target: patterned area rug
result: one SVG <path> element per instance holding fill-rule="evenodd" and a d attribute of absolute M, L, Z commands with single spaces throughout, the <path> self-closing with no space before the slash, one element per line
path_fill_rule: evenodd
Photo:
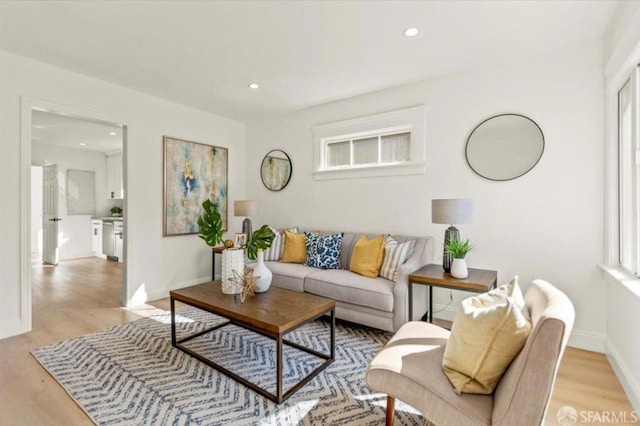
<path fill-rule="evenodd" d="M 340 323 L 336 323 L 336 361 L 283 403 L 278 405 L 170 345 L 170 312 L 116 326 L 101 332 L 68 340 L 32 351 L 33 355 L 98 425 L 383 425 L 387 396 L 372 392 L 365 384 L 365 373 L 370 360 L 392 335 L 382 331 Z M 189 346 L 232 371 L 271 391 L 275 389 L 275 342 L 260 335 L 235 326 L 226 326 L 188 342 Z M 283 367 L 285 391 L 322 361 L 318 358 L 285 345 Z M 288 339 L 325 353 L 329 351 L 329 323 L 318 320 L 288 334 Z M 225 320 L 192 307 L 183 307 L 177 316 L 178 338 L 203 330 Z M 414 409 L 396 401 L 396 425 L 422 425 L 425 421 Z"/>

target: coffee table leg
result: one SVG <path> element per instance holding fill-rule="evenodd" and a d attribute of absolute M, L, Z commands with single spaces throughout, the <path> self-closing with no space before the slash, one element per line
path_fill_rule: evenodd
<path fill-rule="evenodd" d="M 171 332 L 172 346 L 176 347 L 176 332 L 175 311 L 175 301 L 172 297 L 170 300 L 171 316 Z"/>
<path fill-rule="evenodd" d="M 276 356 L 277 370 L 277 402 L 280 403 L 283 401 L 282 375 L 283 340 L 282 335 L 278 335 L 276 340 L 276 344 L 277 358 Z"/>
<path fill-rule="evenodd" d="M 331 360 L 335 360 L 335 309 L 331 310 L 331 327 L 330 331 L 331 337 L 330 335 L 331 341 Z"/>

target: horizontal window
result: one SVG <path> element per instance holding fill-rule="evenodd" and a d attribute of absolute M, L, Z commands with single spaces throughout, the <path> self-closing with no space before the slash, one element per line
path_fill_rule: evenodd
<path fill-rule="evenodd" d="M 425 162 L 424 153 L 424 108 L 422 106 L 314 127 L 314 154 L 315 160 L 314 179 L 334 179 L 354 177 L 412 174 L 423 174 Z"/>

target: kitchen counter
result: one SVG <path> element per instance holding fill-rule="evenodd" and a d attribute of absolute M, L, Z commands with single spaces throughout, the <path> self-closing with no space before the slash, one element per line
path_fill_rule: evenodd
<path fill-rule="evenodd" d="M 120 217 L 108 216 L 106 217 L 92 217 L 92 220 L 113 221 L 122 221 L 124 217 Z"/>

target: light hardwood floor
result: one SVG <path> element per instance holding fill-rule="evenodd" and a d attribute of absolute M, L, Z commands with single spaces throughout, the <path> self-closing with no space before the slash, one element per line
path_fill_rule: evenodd
<path fill-rule="evenodd" d="M 170 307 L 167 298 L 143 307 L 130 310 L 120 307 L 121 293 L 122 265 L 96 258 L 87 258 L 61 262 L 57 268 L 42 266 L 33 268 L 33 332 L 0 340 L 0 425 L 76 425 L 93 424 L 90 420 L 58 384 L 37 362 L 29 353 L 33 349 L 73 337 L 93 332 L 155 313 L 160 309 L 166 310 Z M 556 414 L 561 407 L 568 405 L 580 411 L 627 413 L 627 418 L 631 418 L 632 408 L 604 355 L 568 347 L 560 367 L 548 413 L 546 424 L 557 425 Z"/>

